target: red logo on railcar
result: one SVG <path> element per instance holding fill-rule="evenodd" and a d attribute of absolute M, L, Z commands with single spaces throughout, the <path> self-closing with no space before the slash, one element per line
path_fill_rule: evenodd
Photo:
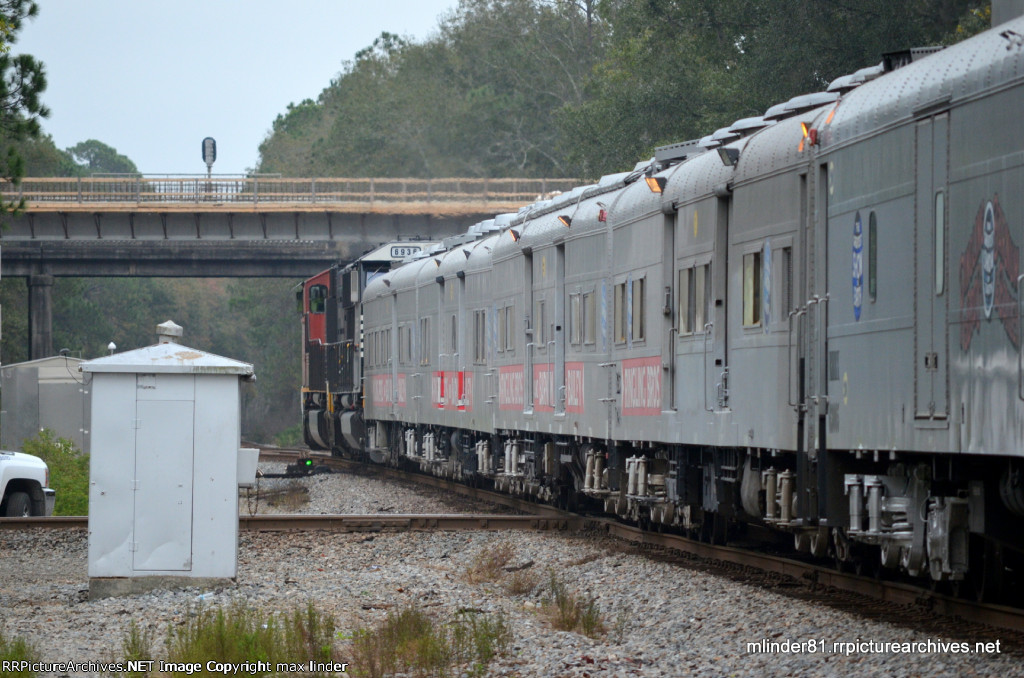
<path fill-rule="evenodd" d="M 467 411 L 472 411 L 472 401 L 473 373 L 464 371 L 435 371 L 431 379 L 431 402 L 434 407 L 440 409 Z"/>
<path fill-rule="evenodd" d="M 622 415 L 631 415 L 650 416 L 660 414 L 662 409 L 661 376 L 662 369 L 660 356 L 650 358 L 630 359 L 622 361 Z"/>
<path fill-rule="evenodd" d="M 503 366 L 499 368 L 499 407 L 503 410 L 522 410 L 524 405 L 524 386 L 525 380 L 523 366 L 519 365 Z"/>
<path fill-rule="evenodd" d="M 964 320 L 961 326 L 961 348 L 966 352 L 979 329 L 983 315 L 986 321 L 991 321 L 994 314 L 998 317 L 1013 347 L 1019 349 L 1018 303 L 1019 247 L 1014 243 L 997 195 L 992 200 L 981 203 L 971 236 L 960 260 L 961 306 Z"/>
<path fill-rule="evenodd" d="M 371 379 L 371 391 L 372 401 L 375 406 L 386 406 L 392 404 L 401 407 L 406 407 L 407 382 L 405 373 L 397 374 L 397 380 L 393 380 L 391 374 L 381 375 L 374 375 Z"/>

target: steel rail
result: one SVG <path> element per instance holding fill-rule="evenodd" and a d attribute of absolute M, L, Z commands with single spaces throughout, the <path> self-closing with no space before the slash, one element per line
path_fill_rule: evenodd
<path fill-rule="evenodd" d="M 315 531 L 356 532 L 458 530 L 581 530 L 585 519 L 579 516 L 529 516 L 494 514 L 341 514 L 316 515 L 295 514 L 259 514 L 252 516 L 239 516 L 239 528 L 244 531 Z M 20 530 L 32 528 L 88 528 L 88 516 L 54 516 L 50 517 L 0 518 L 0 530 Z"/>
<path fill-rule="evenodd" d="M 697 541 L 675 534 L 648 531 L 607 518 L 586 517 L 441 479 L 372 466 L 375 471 L 440 487 L 465 495 L 505 504 L 510 501 L 530 509 L 546 511 L 543 515 L 448 514 L 337 514 L 333 515 L 271 514 L 239 517 L 240 530 L 270 532 L 322 530 L 340 532 L 424 531 L 439 530 L 588 530 L 636 544 L 655 546 L 713 561 L 748 567 L 789 577 L 815 588 L 831 588 L 895 605 L 923 607 L 935 613 L 1004 629 L 1024 631 L 1024 610 L 996 604 L 969 601 L 901 582 L 887 581 L 839 571 L 820 565 L 755 551 Z M 0 531 L 34 528 L 86 528 L 88 517 L 56 516 L 52 517 L 0 518 Z M 330 466 L 367 468 L 363 464 L 326 456 L 303 454 Z M 276 451 L 265 454 L 264 459 L 296 460 L 301 454 Z"/>
<path fill-rule="evenodd" d="M 903 582 L 887 581 L 840 571 L 822 565 L 735 547 L 709 544 L 675 534 L 649 531 L 605 517 L 586 517 L 583 522 L 584 529 L 601 532 L 618 539 L 642 545 L 652 545 L 714 561 L 749 567 L 790 577 L 814 587 L 830 588 L 897 605 L 925 607 L 935 613 L 1016 631 L 1024 631 L 1024 610 L 991 603 L 982 603 L 958 598 Z M 579 516 L 555 508 L 460 484 L 445 479 L 404 472 L 389 467 L 371 466 L 318 453 L 278 450 L 263 452 L 261 458 L 294 461 L 301 457 L 311 457 L 327 467 L 370 468 L 377 472 L 439 487 L 468 496 L 534 511 L 549 511 L 556 515 Z"/>

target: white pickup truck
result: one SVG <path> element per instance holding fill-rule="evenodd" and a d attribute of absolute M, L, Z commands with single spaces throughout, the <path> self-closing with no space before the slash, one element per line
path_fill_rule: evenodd
<path fill-rule="evenodd" d="M 55 491 L 49 487 L 49 469 L 45 462 L 38 457 L 23 453 L 0 450 L 0 516 L 11 517 L 52 516 L 55 499 Z"/>

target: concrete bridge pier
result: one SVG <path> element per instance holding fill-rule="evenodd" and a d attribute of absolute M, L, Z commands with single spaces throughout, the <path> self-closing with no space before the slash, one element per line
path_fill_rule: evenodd
<path fill-rule="evenodd" d="M 36 274 L 28 276 L 29 336 L 30 360 L 40 359 L 54 355 L 52 325 L 52 292 L 55 276 L 47 274 Z"/>

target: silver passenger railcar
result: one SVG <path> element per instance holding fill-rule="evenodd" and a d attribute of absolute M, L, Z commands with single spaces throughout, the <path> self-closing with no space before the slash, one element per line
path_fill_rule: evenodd
<path fill-rule="evenodd" d="M 1016 118 L 1024 102 L 1024 20 L 1018 19 L 954 47 L 889 55 L 883 64 L 837 80 L 829 92 L 799 97 L 696 141 L 667 147 L 633 170 L 495 218 L 433 252 L 368 282 L 364 297 L 367 448 L 372 456 L 566 505 L 588 502 L 622 516 L 720 541 L 748 525 L 764 526 L 818 556 L 832 554 L 840 565 L 883 567 L 938 581 L 970 581 L 975 593 L 990 593 L 1020 565 L 1024 512 L 1024 360 L 1021 342 L 1021 243 L 1024 238 L 1024 129 Z"/>

